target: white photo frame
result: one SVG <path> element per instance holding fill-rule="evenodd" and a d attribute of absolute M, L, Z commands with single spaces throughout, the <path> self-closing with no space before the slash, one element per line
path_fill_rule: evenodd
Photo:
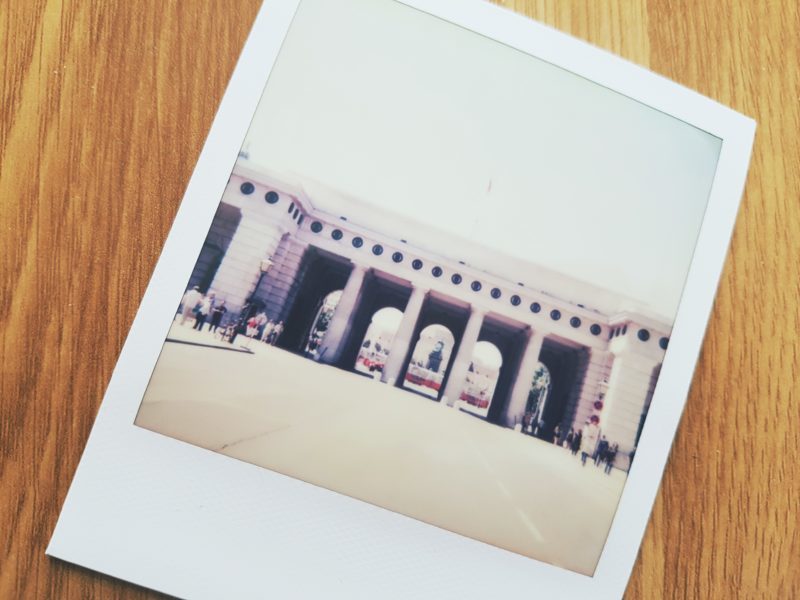
<path fill-rule="evenodd" d="M 593 576 L 582 575 L 484 544 L 309 484 L 136 427 L 134 421 L 167 332 L 268 79 L 301 0 L 266 0 L 258 15 L 228 87 L 116 367 L 47 551 L 48 555 L 179 597 L 200 598 L 276 596 L 282 598 L 337 597 L 495 598 L 527 591 L 546 597 L 621 597 L 632 569 L 687 396 L 717 287 L 744 186 L 756 124 L 750 119 L 644 69 L 545 26 L 479 0 L 394 0 L 546 61 L 703 130 L 723 141 L 713 186 L 647 422 L 605 546 Z"/>

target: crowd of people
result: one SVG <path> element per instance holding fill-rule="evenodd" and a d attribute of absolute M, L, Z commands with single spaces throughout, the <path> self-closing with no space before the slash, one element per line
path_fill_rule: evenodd
<path fill-rule="evenodd" d="M 573 456 L 581 455 L 581 462 L 584 467 L 589 460 L 593 462 L 596 467 L 602 466 L 606 474 L 610 474 L 613 468 L 620 448 L 617 443 L 610 443 L 597 424 L 588 419 L 582 429 L 572 429 L 563 436 L 559 425 L 555 426 L 551 433 L 547 433 L 547 427 L 545 422 L 537 419 L 531 415 L 526 415 L 523 420 L 523 432 L 545 440 L 569 450 Z"/>
<path fill-rule="evenodd" d="M 564 444 L 569 447 L 573 455 L 577 455 L 579 450 L 581 454 L 581 462 L 584 467 L 588 459 L 591 459 L 596 467 L 602 465 L 605 473 L 610 474 L 614 466 L 619 447 L 617 443 L 612 444 L 607 440 L 606 436 L 601 434 L 600 429 L 593 421 L 587 421 L 583 429 L 578 431 L 572 430 L 567 434 Z"/>
<path fill-rule="evenodd" d="M 246 333 L 247 337 L 261 341 L 273 346 L 275 345 L 283 332 L 284 328 L 283 321 L 275 322 L 269 319 L 265 312 L 263 311 L 253 316 L 247 321 Z"/>
<path fill-rule="evenodd" d="M 214 292 L 203 294 L 197 285 L 184 294 L 179 312 L 181 325 L 185 325 L 189 320 L 193 329 L 202 332 L 208 323 L 208 330 L 213 334 L 218 334 L 222 339 L 233 343 L 238 334 L 242 333 L 249 338 L 259 340 L 274 346 L 277 342 L 284 329 L 283 321 L 275 322 L 269 319 L 263 311 L 250 317 L 245 322 L 243 318 L 223 325 L 223 320 L 228 311 L 224 300 L 218 301 Z"/>
<path fill-rule="evenodd" d="M 224 300 L 217 302 L 216 296 L 213 291 L 206 295 L 200 291 L 198 286 L 194 286 L 191 290 L 187 291 L 182 299 L 180 324 L 184 325 L 189 318 L 195 319 L 192 324 L 194 329 L 202 332 L 206 323 L 210 316 L 209 329 L 214 334 L 220 326 L 223 318 L 228 310 Z"/>

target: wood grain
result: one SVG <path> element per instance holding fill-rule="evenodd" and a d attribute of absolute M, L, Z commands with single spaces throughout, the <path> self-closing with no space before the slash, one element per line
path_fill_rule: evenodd
<path fill-rule="evenodd" d="M 45 557 L 43 553 L 114 365 L 243 42 L 258 8 L 259 0 L 157 1 L 7 0 L 0 4 L 0 299 L 0 533 L 0 598 L 146 598 L 158 595 Z M 800 230 L 800 67 L 798 6 L 790 0 L 701 2 L 697 0 L 519 0 L 500 3 L 617 53 L 758 119 L 756 148 L 746 194 L 692 392 L 627 595 L 631 599 L 670 598 L 800 598 L 799 496 L 800 412 L 798 341 Z"/>

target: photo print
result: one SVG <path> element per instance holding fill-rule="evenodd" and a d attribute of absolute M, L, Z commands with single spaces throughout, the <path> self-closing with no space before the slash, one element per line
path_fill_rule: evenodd
<path fill-rule="evenodd" d="M 137 426 L 247 462 L 540 561 L 588 576 L 595 571 L 641 438 L 705 212 L 721 149 L 721 139 L 585 78 L 395 0 L 302 0 L 280 51 L 194 267 L 136 417 Z"/>

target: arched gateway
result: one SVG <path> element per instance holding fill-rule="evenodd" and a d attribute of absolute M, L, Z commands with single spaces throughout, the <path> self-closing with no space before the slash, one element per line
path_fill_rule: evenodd
<path fill-rule="evenodd" d="M 390 230 L 379 232 L 357 225 L 364 204 L 339 197 L 322 199 L 330 212 L 320 210 L 302 188 L 252 168 L 242 159 L 234 170 L 223 199 L 228 214 L 238 210 L 242 218 L 217 266 L 210 288 L 235 312 L 248 303 L 259 301 L 272 321 L 284 321 L 286 327 L 277 344 L 283 349 L 307 355 L 312 341 L 314 360 L 351 371 L 363 371 L 365 357 L 383 382 L 468 410 L 492 423 L 521 429 L 529 404 L 535 374 L 544 364 L 551 382 L 536 412 L 547 433 L 581 427 L 587 419 L 596 417 L 607 439 L 619 444 L 621 457 L 636 446 L 641 417 L 652 396 L 652 373 L 661 364 L 670 326 L 651 318 L 620 309 L 629 301 L 528 263 L 519 264 L 519 277 L 509 279 L 506 258 L 483 248 L 478 255 L 467 242 L 369 207 L 372 223 L 385 223 Z M 390 310 L 395 316 L 392 334 L 385 333 L 378 350 L 370 332 L 376 316 Z M 489 345 L 497 351 L 498 365 L 477 364 L 476 354 Z M 407 242 L 404 234 L 428 241 L 422 247 Z M 332 311 L 329 298 L 336 291 L 338 298 Z M 472 252 L 470 265 L 458 255 Z M 590 303 L 602 301 L 604 308 L 590 308 Z M 324 328 L 320 328 L 320 314 L 325 314 Z M 503 274 L 490 272 L 499 264 Z"/>

